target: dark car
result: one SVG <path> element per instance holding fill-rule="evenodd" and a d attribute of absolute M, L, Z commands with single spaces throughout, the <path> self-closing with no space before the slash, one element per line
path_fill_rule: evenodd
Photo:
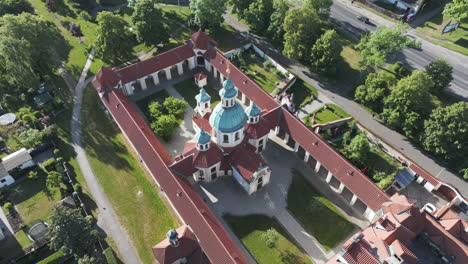
<path fill-rule="evenodd" d="M 360 21 L 362 21 L 362 22 L 367 24 L 368 22 L 369 24 L 369 18 L 368 18 L 364 16 L 359 16 L 356 18 Z"/>

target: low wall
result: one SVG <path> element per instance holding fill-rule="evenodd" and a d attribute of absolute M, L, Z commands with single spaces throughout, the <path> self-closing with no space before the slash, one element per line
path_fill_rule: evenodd
<path fill-rule="evenodd" d="M 314 129 L 315 133 L 319 133 L 322 130 L 326 130 L 338 127 L 354 119 L 353 118 L 351 115 L 350 117 L 348 117 L 334 121 L 323 124 L 315 124 L 311 127 Z"/>

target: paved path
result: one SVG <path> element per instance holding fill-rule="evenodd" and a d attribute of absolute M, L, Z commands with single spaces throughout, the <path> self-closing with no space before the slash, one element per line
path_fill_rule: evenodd
<path fill-rule="evenodd" d="M 255 35 L 248 32 L 248 27 L 240 22 L 233 15 L 225 14 L 225 21 L 235 29 L 241 32 L 241 35 L 249 41 L 252 42 L 258 46 L 271 57 L 286 67 L 293 73 L 303 80 L 317 88 L 322 95 L 341 107 L 370 130 L 396 149 L 430 173 L 440 179 L 451 184 L 459 190 L 464 197 L 468 197 L 468 184 L 458 176 L 448 171 L 433 159 L 427 156 L 415 146 L 405 137 L 393 130 L 387 127 L 379 121 L 373 118 L 369 112 L 343 94 L 343 90 L 356 85 L 355 83 L 347 83 L 339 85 L 333 85 L 321 82 L 318 77 L 307 68 L 301 64 L 286 57 L 264 38 Z"/>
<path fill-rule="evenodd" d="M 105 231 L 108 236 L 112 237 L 118 249 L 124 263 L 129 264 L 137 264 L 142 263 L 139 259 L 128 235 L 126 231 L 120 224 L 117 217 L 112 208 L 111 204 L 107 198 L 91 168 L 81 141 L 81 122 L 80 118 L 81 114 L 81 108 L 84 89 L 92 78 L 89 78 L 85 81 L 86 76 L 94 56 L 94 49 L 89 56 L 78 83 L 75 88 L 72 119 L 71 120 L 72 145 L 76 153 L 76 157 L 82 173 L 86 181 L 92 196 L 94 199 L 99 209 L 97 225 Z"/>
<path fill-rule="evenodd" d="M 222 214 L 227 213 L 238 215 L 263 214 L 276 217 L 278 220 L 304 250 L 314 261 L 314 263 L 324 263 L 340 250 L 341 244 L 337 245 L 333 250 L 327 252 L 314 237 L 307 232 L 302 226 L 289 212 L 286 208 L 287 204 L 286 198 L 288 190 L 292 177 L 291 172 L 292 168 L 300 170 L 314 186 L 318 189 L 352 222 L 361 228 L 365 228 L 368 224 L 366 220 L 354 210 L 351 207 L 340 195 L 336 193 L 330 188 L 326 188 L 327 184 L 324 179 L 320 177 L 297 156 L 290 147 L 286 146 L 283 141 L 271 133 L 267 147 L 262 156 L 271 168 L 272 172 L 270 183 L 258 192 L 252 195 L 247 195 L 237 182 L 231 176 L 221 177 L 214 182 L 210 183 L 195 184 L 194 188 L 198 190 L 209 206 L 223 223 Z"/>

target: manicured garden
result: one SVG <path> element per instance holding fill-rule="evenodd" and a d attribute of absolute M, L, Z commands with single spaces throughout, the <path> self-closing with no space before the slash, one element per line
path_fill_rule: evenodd
<path fill-rule="evenodd" d="M 353 232 L 355 226 L 350 222 L 346 218 L 332 203 L 312 186 L 298 170 L 292 170 L 293 177 L 291 185 L 289 186 L 287 198 L 287 208 L 291 213 L 302 225 L 310 234 L 314 236 L 317 240 L 327 251 L 332 249 L 340 242 Z"/>
<path fill-rule="evenodd" d="M 327 104 L 326 106 L 319 109 L 315 112 L 308 114 L 305 118 L 305 124 L 311 126 L 316 123 L 319 124 L 323 124 L 339 120 L 345 118 L 350 117 L 350 115 L 345 111 L 336 105 L 332 104 Z M 315 119 L 313 119 L 313 118 L 315 114 Z"/>
<path fill-rule="evenodd" d="M 288 94 L 294 94 L 294 98 L 293 99 L 294 103 L 296 106 L 296 108 L 301 108 L 312 101 L 313 100 L 312 96 L 317 99 L 318 93 L 317 89 L 303 80 L 299 78 L 297 78 L 295 82 L 287 91 Z"/>
<path fill-rule="evenodd" d="M 299 264 L 312 263 L 309 257 L 297 246 L 295 241 L 291 237 L 280 223 L 274 218 L 264 215 L 248 215 L 244 216 L 226 215 L 223 217 L 237 236 L 259 264 L 294 263 Z M 269 247 L 267 242 L 268 238 L 275 241 L 274 246 Z M 273 233 L 273 235 L 268 236 L 267 233 Z"/>
<path fill-rule="evenodd" d="M 156 244 L 164 238 L 167 231 L 178 226 L 176 218 L 172 216 L 159 196 L 152 178 L 143 171 L 133 152 L 128 149 L 123 135 L 116 130 L 102 109 L 95 107 L 100 105 L 97 93 L 93 87 L 89 86 L 86 90 L 83 102 L 82 117 L 83 128 L 83 140 L 87 156 L 94 172 L 112 204 L 114 209 L 119 217 L 121 223 L 128 232 L 143 263 L 152 263 L 154 258 L 150 247 Z"/>
<path fill-rule="evenodd" d="M 151 103 L 156 102 L 160 102 L 158 103 L 163 104 L 164 100 L 170 96 L 166 90 L 161 90 L 141 99 L 136 102 L 137 105 L 144 114 L 148 117 L 149 117 L 148 107 Z"/>
<path fill-rule="evenodd" d="M 175 89 L 179 92 L 187 103 L 193 108 L 195 108 L 197 103 L 195 97 L 199 92 L 199 88 L 195 84 L 193 79 L 191 78 L 190 78 L 186 80 L 179 83 L 175 85 Z M 205 88 L 206 91 L 209 96 L 210 94 L 211 100 L 211 108 L 214 109 L 214 108 L 220 101 L 220 99 L 219 92 L 214 89 L 208 84 Z"/>

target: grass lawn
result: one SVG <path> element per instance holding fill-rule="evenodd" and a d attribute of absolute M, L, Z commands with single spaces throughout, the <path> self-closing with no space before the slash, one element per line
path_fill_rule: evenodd
<path fill-rule="evenodd" d="M 195 97 L 199 92 L 199 91 L 198 87 L 194 84 L 194 80 L 191 78 L 188 79 L 179 83 L 175 85 L 176 90 L 180 93 L 186 102 L 193 108 L 195 108 L 197 103 Z M 220 99 L 219 92 L 214 89 L 209 85 L 208 85 L 204 87 L 206 91 L 211 97 L 211 108 L 214 109 L 214 108 L 220 101 Z"/>
<path fill-rule="evenodd" d="M 318 92 L 316 88 L 299 78 L 297 78 L 295 82 L 287 91 L 288 94 L 294 94 L 294 98 L 293 99 L 295 104 L 297 108 L 301 108 L 312 100 L 311 96 L 313 95 L 315 98 L 318 96 Z"/>
<path fill-rule="evenodd" d="M 305 228 L 309 233 L 315 237 L 318 241 L 327 251 L 333 249 L 337 244 L 348 236 L 356 228 L 353 224 L 347 220 L 343 214 L 325 197 L 312 186 L 304 177 L 300 172 L 294 170 L 292 183 L 289 187 L 287 198 L 287 208 L 292 214 Z"/>
<path fill-rule="evenodd" d="M 159 196 L 154 183 L 141 167 L 133 152 L 128 149 L 122 134 L 116 130 L 113 124 L 106 116 L 103 109 L 96 106 L 100 105 L 97 93 L 93 87 L 88 86 L 85 91 L 82 113 L 83 131 L 83 141 L 88 159 L 94 172 L 112 204 L 122 224 L 129 234 L 143 263 L 153 263 L 154 258 L 150 247 L 163 240 L 168 230 L 180 226 L 176 219 L 172 216 Z"/>
<path fill-rule="evenodd" d="M 227 215 L 223 217 L 227 222 L 235 234 L 237 235 L 244 245 L 254 257 L 259 264 L 292 263 L 300 264 L 305 263 L 313 263 L 305 253 L 303 253 L 280 223 L 274 218 L 264 215 L 251 215 L 243 216 Z M 262 237 L 270 227 L 274 229 L 279 233 L 279 237 L 277 246 L 273 248 L 267 247 L 265 242 Z"/>
<path fill-rule="evenodd" d="M 217 48 L 223 52 L 227 52 L 234 49 L 238 48 L 243 45 L 248 43 L 248 41 L 244 41 L 240 43 L 236 40 L 235 36 L 239 33 L 236 30 L 226 23 L 224 21 L 221 26 L 218 30 L 213 32 L 209 31 L 206 32 L 218 43 L 218 44 Z"/>
<path fill-rule="evenodd" d="M 254 57 L 250 55 L 248 55 L 245 61 L 246 65 L 244 72 L 246 74 L 251 78 L 261 87 L 270 94 L 276 87 L 276 83 L 280 82 L 280 78 L 271 70 L 263 67 L 263 60 L 257 56 Z M 254 54 L 256 53 L 251 53 Z"/>
<path fill-rule="evenodd" d="M 148 107 L 152 102 L 157 101 L 162 105 L 164 101 L 169 95 L 167 91 L 166 90 L 163 90 L 156 92 L 136 102 L 137 105 L 144 114 L 149 118 Z"/>
<path fill-rule="evenodd" d="M 40 219 L 47 222 L 49 218 L 52 209 L 56 202 L 60 201 L 62 199 L 62 195 L 58 189 L 52 194 L 47 193 L 46 180 L 45 174 L 37 180 L 32 180 L 26 179 L 10 187 L 12 193 L 10 198 L 17 209 L 26 225 L 30 225 L 35 220 Z"/>
<path fill-rule="evenodd" d="M 359 51 L 354 48 L 354 46 L 358 42 L 341 32 L 337 31 L 339 36 L 340 36 L 341 44 L 343 48 L 340 54 L 341 58 L 338 69 L 337 75 L 335 79 L 343 81 L 355 78 L 359 76 L 359 72 L 363 69 L 359 64 L 362 58 Z"/>
<path fill-rule="evenodd" d="M 450 18 L 444 19 L 442 14 L 438 14 L 427 21 L 422 25 L 416 28 L 419 36 L 427 39 L 432 42 L 436 44 L 455 51 L 463 54 L 468 56 L 468 28 L 465 24 L 461 24 L 456 30 L 449 33 L 442 33 L 443 28 L 450 23 L 455 25 L 456 21 Z"/>
<path fill-rule="evenodd" d="M 315 123 L 322 124 L 342 119 L 350 116 L 349 114 L 338 106 L 333 104 L 329 104 L 328 103 L 327 108 L 323 108 L 320 110 L 316 112 L 315 121 Z M 312 117 L 313 113 L 309 115 L 305 118 L 309 119 Z"/>
<path fill-rule="evenodd" d="M 32 241 L 31 241 L 23 230 L 21 230 L 14 234 L 14 236 L 17 241 L 21 246 L 23 248 L 27 247 L 32 244 Z"/>

